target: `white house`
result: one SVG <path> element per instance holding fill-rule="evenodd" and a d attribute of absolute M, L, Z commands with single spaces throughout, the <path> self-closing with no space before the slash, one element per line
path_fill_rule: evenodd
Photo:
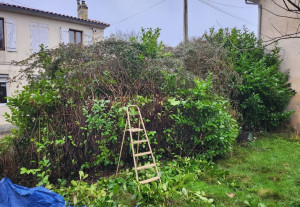
<path fill-rule="evenodd" d="M 12 65 L 12 61 L 20 61 L 25 59 L 34 53 L 39 52 L 41 43 L 49 49 L 57 47 L 60 44 L 77 44 L 86 45 L 90 44 L 94 41 L 100 41 L 104 39 L 104 29 L 110 26 L 109 24 L 99 21 L 88 19 L 88 8 L 84 1 L 77 0 L 78 17 L 74 17 L 35 9 L 0 2 L 0 133 L 7 131 L 12 127 L 5 120 L 3 115 L 10 110 L 6 105 L 7 101 L 5 97 L 13 94 L 16 90 L 16 84 L 8 83 L 8 79 L 18 74 L 20 68 Z"/>

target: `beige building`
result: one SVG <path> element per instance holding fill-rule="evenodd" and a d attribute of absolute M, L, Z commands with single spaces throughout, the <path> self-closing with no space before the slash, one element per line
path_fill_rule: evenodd
<path fill-rule="evenodd" d="M 0 134 L 6 131 L 9 131 L 12 126 L 7 123 L 3 115 L 10 110 L 6 105 L 7 101 L 5 97 L 13 95 L 17 90 L 17 85 L 15 84 L 8 83 L 8 79 L 18 74 L 20 68 L 16 67 L 11 64 L 14 61 L 20 61 L 25 59 L 34 53 L 39 52 L 41 44 L 50 49 L 56 47 L 60 44 L 75 44 L 88 45 L 95 41 L 99 41 L 104 39 L 104 29 L 110 26 L 109 24 L 102 22 L 88 19 L 88 8 L 83 0 L 82 2 L 77 0 L 78 17 L 74 17 L 20 6 L 3 3 L 0 2 Z"/>
<path fill-rule="evenodd" d="M 292 99 L 288 108 L 290 110 L 294 110 L 295 112 L 292 116 L 291 125 L 298 130 L 300 130 L 300 34 L 295 38 L 300 30 L 300 10 L 299 8 L 300 4 L 300 0 L 244 0 L 249 4 L 258 5 L 258 37 L 262 39 L 264 44 L 270 47 L 274 47 L 274 42 L 278 41 L 278 45 L 281 49 L 281 57 L 283 61 L 281 65 L 281 70 L 284 71 L 289 70 L 290 74 L 290 81 L 292 88 L 296 90 L 297 94 Z"/>

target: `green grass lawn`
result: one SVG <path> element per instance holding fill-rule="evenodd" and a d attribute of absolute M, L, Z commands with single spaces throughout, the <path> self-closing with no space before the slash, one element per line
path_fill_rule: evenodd
<path fill-rule="evenodd" d="M 207 162 L 200 159 L 192 158 L 184 158 L 178 157 L 171 161 L 160 162 L 160 169 L 162 184 L 155 182 L 141 186 L 141 193 L 138 192 L 135 178 L 134 171 L 128 169 L 116 177 L 114 176 L 107 178 L 99 178 L 98 182 L 94 184 L 89 184 L 83 181 L 73 181 L 71 186 L 57 186 L 55 191 L 61 194 L 72 204 L 92 206 L 106 206 L 131 207 L 137 205 L 140 207 L 147 206 L 178 206 L 183 207 L 196 206 L 214 206 L 218 207 L 227 206 L 249 206 L 254 207 L 273 206 L 300 207 L 300 139 L 288 134 L 260 134 L 257 139 L 249 143 L 239 144 L 234 145 L 233 152 L 226 157 L 218 160 L 213 164 Z"/>
<path fill-rule="evenodd" d="M 217 161 L 217 166 L 221 169 L 229 171 L 225 178 L 220 180 L 219 178 L 209 174 L 205 175 L 202 182 L 187 183 L 187 188 L 193 191 L 201 189 L 206 192 L 207 196 L 214 199 L 214 206 L 285 206 L 290 207 L 295 206 L 300 206 L 300 145 L 297 139 L 291 140 L 285 135 L 266 134 L 261 136 L 256 140 L 242 146 L 238 145 L 234 147 L 233 153 L 224 159 Z"/>

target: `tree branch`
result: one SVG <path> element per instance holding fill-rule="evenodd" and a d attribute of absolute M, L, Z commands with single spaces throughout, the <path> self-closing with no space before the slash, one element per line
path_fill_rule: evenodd
<path fill-rule="evenodd" d="M 294 6 L 297 10 L 294 10 L 295 11 L 300 11 L 300 7 L 290 0 L 287 0 L 288 2 Z M 285 2 L 285 0 L 284 0 L 284 4 Z M 293 10 L 289 10 L 292 11 L 293 11 Z M 288 9 L 289 9 L 289 8 L 288 7 Z"/>

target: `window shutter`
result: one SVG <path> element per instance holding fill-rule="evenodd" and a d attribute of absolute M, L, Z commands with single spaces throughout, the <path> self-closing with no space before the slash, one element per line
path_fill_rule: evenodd
<path fill-rule="evenodd" d="M 49 47 L 49 32 L 48 25 L 44 24 L 40 24 L 38 25 L 39 27 L 39 47 L 42 43 L 45 47 Z M 40 47 L 39 48 L 40 50 Z"/>
<path fill-rule="evenodd" d="M 40 45 L 42 44 L 46 47 L 50 46 L 49 45 L 49 32 L 48 25 L 45 24 L 31 23 L 30 27 L 31 31 L 31 42 L 32 52 L 35 53 L 40 51 Z"/>
<path fill-rule="evenodd" d="M 69 28 L 67 28 L 61 27 L 60 30 L 60 35 L 61 43 L 64 44 L 69 44 Z"/>
<path fill-rule="evenodd" d="M 92 35 L 92 33 L 90 32 L 84 32 L 84 45 L 89 46 L 87 45 L 91 45 L 93 40 Z"/>
<path fill-rule="evenodd" d="M 12 19 L 5 19 L 6 38 L 6 47 L 7 51 L 17 51 L 16 36 L 16 21 Z"/>
<path fill-rule="evenodd" d="M 40 43 L 39 38 L 39 28 L 37 23 L 31 23 L 30 27 L 31 33 L 31 43 L 32 53 L 40 52 L 39 51 L 39 47 Z"/>

